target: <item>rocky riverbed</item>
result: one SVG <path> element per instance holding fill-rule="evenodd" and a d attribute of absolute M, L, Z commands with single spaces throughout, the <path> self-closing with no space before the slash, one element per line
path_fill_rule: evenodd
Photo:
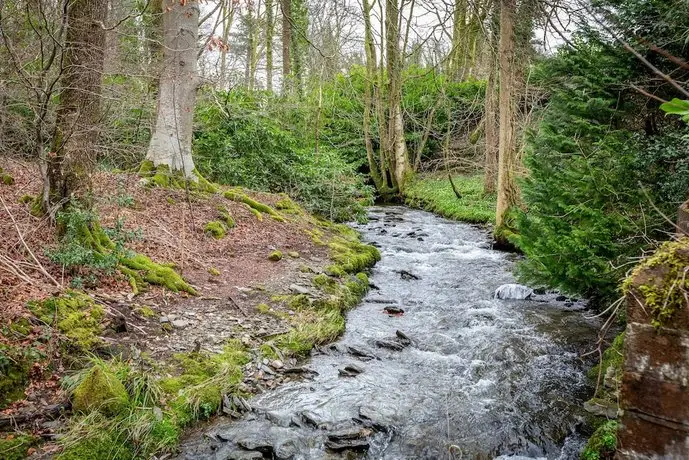
<path fill-rule="evenodd" d="M 425 458 L 525 458 L 576 459 L 583 441 L 578 431 L 584 419 L 580 406 L 591 389 L 584 373 L 588 365 L 578 358 L 595 339 L 599 323 L 586 318 L 583 302 L 536 290 L 521 301 L 493 298 L 497 287 L 514 282 L 512 271 L 515 256 L 491 249 L 488 232 L 479 227 L 448 221 L 428 213 L 401 207 L 372 208 L 369 223 L 359 226 L 365 240 L 379 247 L 383 256 L 370 278 L 371 290 L 360 306 L 348 313 L 346 333 L 336 344 L 316 350 L 298 377 L 247 402 L 237 402 L 236 420 L 221 419 L 189 437 L 181 447 L 180 459 L 220 459 Z"/>

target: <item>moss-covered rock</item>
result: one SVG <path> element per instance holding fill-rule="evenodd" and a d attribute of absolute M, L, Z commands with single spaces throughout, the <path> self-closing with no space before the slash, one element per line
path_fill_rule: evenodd
<path fill-rule="evenodd" d="M 299 252 L 295 251 L 289 251 L 288 254 L 289 257 L 294 258 L 299 258 L 300 256 Z"/>
<path fill-rule="evenodd" d="M 222 206 L 221 206 L 217 208 L 219 213 L 219 216 L 223 221 L 227 229 L 231 229 L 235 227 L 236 223 L 234 219 L 226 208 Z"/>
<path fill-rule="evenodd" d="M 219 276 L 221 273 L 217 268 L 213 267 L 209 267 L 208 269 L 208 273 L 213 276 Z"/>
<path fill-rule="evenodd" d="M 274 261 L 280 261 L 283 257 L 283 255 L 281 251 L 277 250 L 273 251 L 272 251 L 268 257 L 269 260 Z"/>
<path fill-rule="evenodd" d="M 99 411 L 106 415 L 113 416 L 120 414 L 126 409 L 129 403 L 129 397 L 125 387 L 116 376 L 103 366 L 95 365 L 86 375 L 74 391 L 73 396 L 73 407 L 75 411 L 87 413 L 93 411 Z"/>
<path fill-rule="evenodd" d="M 689 238 L 685 237 L 678 240 L 665 243 L 653 255 L 637 265 L 632 273 L 623 284 L 623 290 L 627 295 L 633 288 L 642 299 L 644 307 L 650 314 L 652 325 L 658 328 L 663 327 L 673 316 L 677 310 L 685 306 L 689 295 L 689 277 L 686 272 L 686 268 L 689 264 Z M 648 273 L 653 275 L 644 277 L 643 284 L 639 284 L 644 273 Z"/>
<path fill-rule="evenodd" d="M 211 235 L 214 239 L 219 239 L 223 238 L 226 234 L 226 229 L 223 223 L 219 221 L 212 221 L 207 223 L 204 227 L 204 233 Z"/>

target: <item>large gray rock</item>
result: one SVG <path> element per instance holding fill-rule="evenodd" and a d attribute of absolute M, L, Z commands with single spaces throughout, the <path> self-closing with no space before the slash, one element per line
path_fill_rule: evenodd
<path fill-rule="evenodd" d="M 496 289 L 494 294 L 494 298 L 504 300 L 525 300 L 530 298 L 533 294 L 533 290 L 523 285 L 511 283 L 502 285 Z"/>

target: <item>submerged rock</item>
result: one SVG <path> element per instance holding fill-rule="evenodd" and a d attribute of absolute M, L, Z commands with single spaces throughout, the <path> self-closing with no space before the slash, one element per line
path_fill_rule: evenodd
<path fill-rule="evenodd" d="M 518 284 L 511 283 L 502 285 L 495 290 L 494 294 L 494 298 L 504 300 L 524 300 L 528 299 L 533 295 L 534 291 L 526 286 Z"/>

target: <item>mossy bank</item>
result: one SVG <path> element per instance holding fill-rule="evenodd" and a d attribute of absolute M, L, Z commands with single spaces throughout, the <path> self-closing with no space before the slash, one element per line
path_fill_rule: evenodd
<path fill-rule="evenodd" d="M 222 414 L 233 416 L 247 409 L 244 401 L 257 392 L 271 387 L 255 373 L 268 361 L 276 376 L 269 382 L 272 386 L 296 377 L 280 369 L 297 366 L 313 347 L 335 340 L 345 329 L 345 312 L 356 305 L 369 288 L 367 270 L 381 257 L 377 249 L 361 242 L 355 230 L 313 217 L 286 195 L 257 194 L 245 189 L 203 186 L 187 192 L 182 184 L 162 177 L 166 171 L 143 171 L 146 182 L 124 176 L 116 179 L 120 207 L 98 208 L 90 215 L 77 208 L 64 220 L 65 236 L 50 250 L 54 260 L 63 264 L 68 279 L 93 279 L 89 287 L 71 282 L 72 288 L 55 289 L 50 295 L 23 303 L 26 313 L 4 325 L 0 351 L 1 406 L 20 412 L 25 392 L 51 384 L 56 398 L 62 393 L 72 406 L 49 432 L 57 441 L 45 444 L 37 434 L 46 432 L 29 424 L 0 434 L 0 458 L 24 458 L 31 448 L 60 459 L 81 460 L 94 458 L 121 459 L 146 458 L 159 454 L 173 454 L 184 432 L 198 421 Z M 189 239 L 193 261 L 175 259 L 175 245 L 163 246 L 154 258 L 148 254 L 156 241 L 149 236 L 163 226 L 165 218 L 187 207 L 191 199 L 195 210 L 193 227 L 189 220 L 179 238 L 166 227 L 161 235 L 173 234 L 172 244 Z M 153 218 L 132 229 L 123 219 L 141 212 L 154 197 L 157 210 Z M 30 419 L 49 421 L 39 413 L 28 413 Z M 217 336 L 206 333 L 218 327 L 223 331 Z M 107 219 L 114 209 L 117 221 Z M 239 317 L 243 327 L 231 325 Z M 154 262 L 162 256 L 172 262 Z"/>

